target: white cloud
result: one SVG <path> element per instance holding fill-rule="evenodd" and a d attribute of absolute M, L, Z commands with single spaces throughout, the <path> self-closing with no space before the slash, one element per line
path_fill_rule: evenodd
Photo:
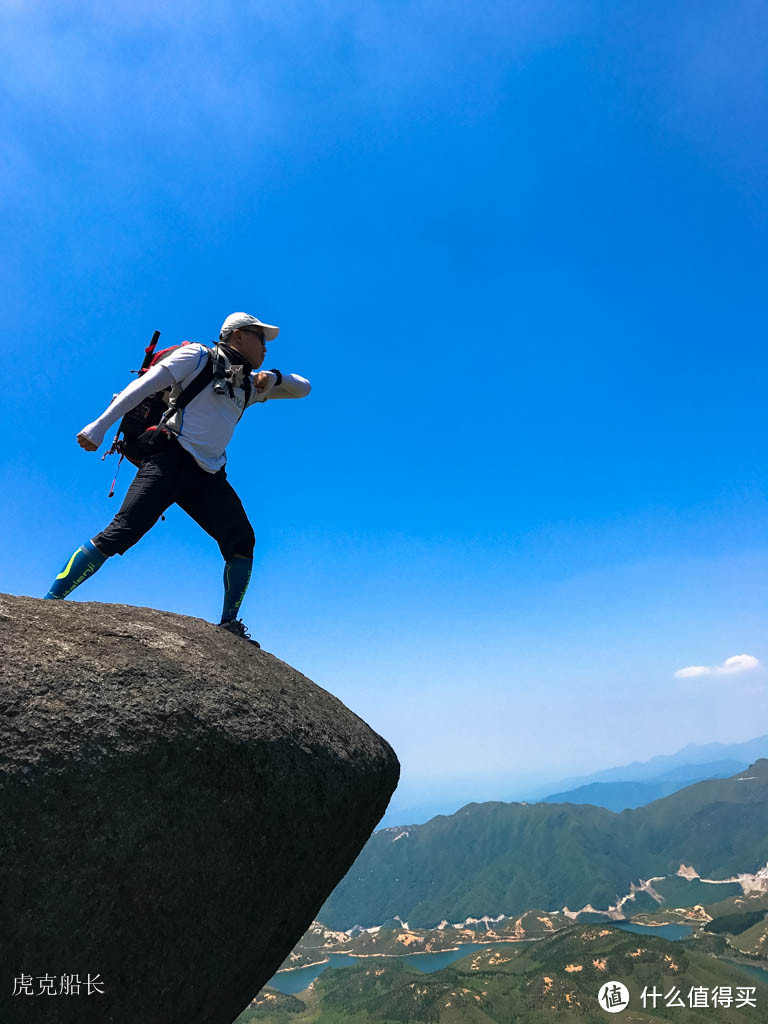
<path fill-rule="evenodd" d="M 709 676 L 728 675 L 743 672 L 757 667 L 761 664 L 756 657 L 746 654 L 739 654 L 726 659 L 720 666 L 690 666 L 677 670 L 674 674 L 676 678 L 688 678 L 700 676 Z"/>

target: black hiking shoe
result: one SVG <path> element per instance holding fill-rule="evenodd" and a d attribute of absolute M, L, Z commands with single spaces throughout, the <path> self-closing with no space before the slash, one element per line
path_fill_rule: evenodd
<path fill-rule="evenodd" d="M 245 640 L 260 649 L 260 645 L 256 640 L 252 639 L 244 623 L 238 619 L 223 621 L 218 624 L 218 628 L 225 630 Z"/>

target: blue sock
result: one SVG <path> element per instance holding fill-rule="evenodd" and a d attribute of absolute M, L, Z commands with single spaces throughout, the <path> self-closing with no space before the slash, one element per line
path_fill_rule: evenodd
<path fill-rule="evenodd" d="M 97 571 L 106 560 L 105 556 L 95 547 L 91 541 L 87 541 L 74 552 L 63 569 L 56 577 L 50 589 L 46 595 L 46 599 L 62 599 L 66 597 L 78 586 Z"/>
<path fill-rule="evenodd" d="M 224 574 L 224 583 L 225 591 L 221 621 L 226 622 L 236 619 L 250 580 L 253 562 L 252 558 L 234 557 L 225 563 Z"/>

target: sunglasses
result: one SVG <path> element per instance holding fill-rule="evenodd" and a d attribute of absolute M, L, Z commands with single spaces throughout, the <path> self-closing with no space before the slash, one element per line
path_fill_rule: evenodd
<path fill-rule="evenodd" d="M 243 332 L 253 334 L 257 336 L 264 342 L 264 333 L 260 330 L 254 328 L 242 327 L 238 329 Z"/>

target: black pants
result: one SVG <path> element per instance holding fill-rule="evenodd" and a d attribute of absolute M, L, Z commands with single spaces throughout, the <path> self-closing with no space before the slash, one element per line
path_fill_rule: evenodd
<path fill-rule="evenodd" d="M 190 454 L 173 440 L 168 448 L 143 460 L 118 513 L 107 527 L 93 538 L 93 542 L 104 555 L 122 554 L 137 542 L 157 521 L 162 513 L 172 504 L 177 504 L 218 543 L 222 555 L 227 561 L 236 556 L 252 557 L 255 541 L 254 533 L 239 498 L 227 480 L 224 468 L 213 474 L 201 469 Z"/>

